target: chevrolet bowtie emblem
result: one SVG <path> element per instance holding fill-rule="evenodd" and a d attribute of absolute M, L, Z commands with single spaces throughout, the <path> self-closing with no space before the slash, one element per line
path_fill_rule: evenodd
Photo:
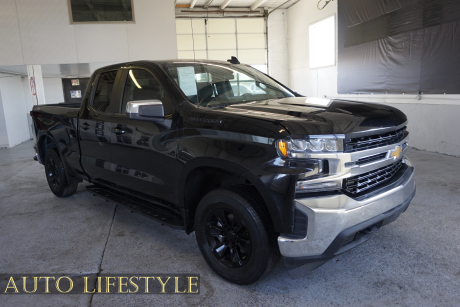
<path fill-rule="evenodd" d="M 400 156 L 402 152 L 402 150 L 401 146 L 397 146 L 396 149 L 391 152 L 390 157 L 395 157 L 393 158 L 398 159 Z"/>

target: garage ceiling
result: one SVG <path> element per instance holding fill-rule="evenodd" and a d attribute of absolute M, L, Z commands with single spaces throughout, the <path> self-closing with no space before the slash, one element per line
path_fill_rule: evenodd
<path fill-rule="evenodd" d="M 271 12 L 279 8 L 288 8 L 301 0 L 176 0 L 176 18 L 210 18 L 233 17 L 243 18 L 248 17 L 252 18 L 257 17 L 265 17 Z"/>
<path fill-rule="evenodd" d="M 275 8 L 281 5 L 283 6 L 280 8 L 287 8 L 298 1 L 295 0 L 259 0 L 177 0 L 175 5 L 188 5 L 192 8 L 218 8 L 222 9 L 229 8 L 252 8 L 254 9 L 267 7 L 270 8 Z"/>

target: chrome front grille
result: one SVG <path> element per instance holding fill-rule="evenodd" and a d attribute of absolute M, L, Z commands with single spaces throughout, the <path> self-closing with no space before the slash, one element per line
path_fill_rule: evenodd
<path fill-rule="evenodd" d="M 362 137 L 345 139 L 344 146 L 344 152 L 355 152 L 375 148 L 389 145 L 397 143 L 404 139 L 407 136 L 406 127 L 402 128 L 394 131 Z"/>
<path fill-rule="evenodd" d="M 392 178 L 399 170 L 402 166 L 402 160 L 386 166 L 355 176 L 344 179 L 343 184 L 343 190 L 349 193 L 353 194 L 357 194 L 376 186 Z"/>
<path fill-rule="evenodd" d="M 383 152 L 383 153 L 378 154 L 361 158 L 356 162 L 356 165 L 363 165 L 367 164 L 384 159 L 386 158 L 387 152 Z"/>

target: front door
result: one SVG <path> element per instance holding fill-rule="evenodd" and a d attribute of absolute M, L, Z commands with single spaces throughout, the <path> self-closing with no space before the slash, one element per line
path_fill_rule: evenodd
<path fill-rule="evenodd" d="M 116 82 L 121 74 L 122 70 L 113 70 L 100 73 L 96 78 L 90 96 L 94 98 L 88 100 L 86 109 L 82 111 L 79 121 L 79 130 L 81 154 L 81 163 L 83 168 L 90 176 L 94 182 L 99 182 L 110 181 L 111 171 L 111 165 L 110 140 L 112 133 L 110 129 L 110 121 L 113 113 L 118 112 L 119 104 L 116 100 Z"/>
<path fill-rule="evenodd" d="M 111 151 L 114 168 L 113 182 L 122 187 L 131 191 L 140 196 L 144 195 L 153 200 L 158 199 L 165 200 L 169 203 L 175 203 L 175 197 L 174 193 L 176 184 L 175 163 L 177 140 L 174 120 L 175 109 L 170 98 L 153 74 L 147 70 L 139 68 L 140 69 L 125 69 L 121 79 L 126 80 L 121 91 L 122 102 L 120 112 L 113 115 L 111 122 Z M 165 119 L 161 122 L 155 122 L 147 120 L 137 120 L 127 118 L 125 113 L 126 105 L 129 101 L 153 100 L 154 99 L 160 100 L 163 104 L 165 112 Z"/>

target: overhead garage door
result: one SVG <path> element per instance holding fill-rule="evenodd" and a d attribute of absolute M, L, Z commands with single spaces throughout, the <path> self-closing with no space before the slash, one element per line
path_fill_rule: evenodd
<path fill-rule="evenodd" d="M 198 59 L 221 60 L 226 61 L 232 56 L 236 56 L 240 62 L 251 65 L 265 73 L 267 69 L 265 21 L 263 18 L 219 18 L 207 19 L 201 18 L 185 19 L 176 19 L 176 27 L 178 51 L 178 55 L 179 59 Z"/>

